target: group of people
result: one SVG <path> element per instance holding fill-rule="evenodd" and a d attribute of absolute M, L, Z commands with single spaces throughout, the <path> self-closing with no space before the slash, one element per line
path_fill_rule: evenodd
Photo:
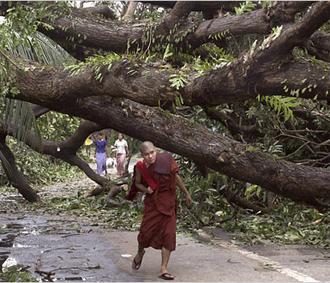
<path fill-rule="evenodd" d="M 107 174 L 107 159 L 109 155 L 107 151 L 107 144 L 108 142 L 104 133 L 102 132 L 98 132 L 94 140 L 95 148 L 96 171 L 98 175 Z M 122 134 L 118 134 L 118 138 L 115 142 L 111 147 L 111 150 L 114 150 L 116 155 L 116 162 L 117 176 L 122 177 L 125 173 L 125 162 L 126 158 L 129 154 L 128 145 L 127 141 L 124 138 Z M 90 144 L 89 140 L 93 140 L 89 138 L 86 141 Z"/>
<path fill-rule="evenodd" d="M 142 159 L 137 162 L 134 169 L 131 187 L 126 196 L 127 200 L 133 201 L 139 192 L 144 194 L 144 208 L 143 217 L 138 236 L 137 235 L 138 247 L 137 252 L 132 262 L 132 268 L 137 271 L 141 266 L 143 258 L 145 254 L 145 249 L 150 247 L 161 250 L 161 261 L 159 278 L 166 280 L 173 280 L 175 277 L 168 271 L 168 265 L 171 253 L 176 249 L 176 223 L 177 205 L 176 188 L 178 187 L 184 195 L 186 205 L 190 206 L 192 203 L 192 198 L 184 183 L 179 175 L 179 168 L 177 163 L 170 153 L 166 152 L 158 152 L 153 144 L 149 141 L 145 141 L 140 146 L 140 151 Z M 116 150 L 117 170 L 119 175 L 124 173 L 125 156 L 129 154 L 127 142 L 120 133 L 113 146 Z M 96 152 L 97 172 L 100 173 L 105 170 L 106 148 L 107 142 L 103 134 L 99 134 L 95 143 L 96 147 Z"/>

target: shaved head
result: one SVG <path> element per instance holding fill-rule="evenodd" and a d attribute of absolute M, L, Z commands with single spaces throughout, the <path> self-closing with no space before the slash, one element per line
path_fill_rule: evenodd
<path fill-rule="evenodd" d="M 145 163 L 149 165 L 155 163 L 157 154 L 156 149 L 152 142 L 148 141 L 144 141 L 140 146 L 140 151 Z"/>
<path fill-rule="evenodd" d="M 151 150 L 154 150 L 155 148 L 154 144 L 153 143 L 149 141 L 144 141 L 146 142 L 141 143 L 140 148 L 139 147 L 141 154 L 142 152 L 142 154 Z"/>

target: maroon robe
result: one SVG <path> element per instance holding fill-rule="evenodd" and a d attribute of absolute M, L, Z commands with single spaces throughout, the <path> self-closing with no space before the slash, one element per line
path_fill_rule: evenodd
<path fill-rule="evenodd" d="M 147 194 L 144 201 L 144 214 L 138 237 L 139 246 L 144 248 L 151 247 L 156 249 L 160 249 L 163 247 L 171 251 L 175 250 L 176 244 L 176 180 L 175 176 L 179 169 L 177 164 L 172 156 L 168 152 L 158 153 L 155 163 L 151 165 L 147 168 L 149 175 L 157 182 L 158 186 L 152 195 Z M 143 178 L 142 179 L 142 183 L 146 186 L 148 186 Z"/>

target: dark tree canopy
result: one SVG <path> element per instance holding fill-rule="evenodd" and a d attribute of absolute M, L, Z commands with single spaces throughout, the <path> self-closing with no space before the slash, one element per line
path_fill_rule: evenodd
<path fill-rule="evenodd" d="M 60 158 L 82 169 L 88 176 L 101 185 L 105 185 L 107 180 L 95 174 L 83 160 L 76 155 L 77 151 L 89 134 L 103 128 L 110 128 L 140 140 L 149 140 L 159 147 L 186 157 L 200 165 L 242 181 L 258 185 L 279 195 L 320 208 L 328 208 L 330 204 L 330 182 L 329 125 L 330 113 L 328 109 L 330 82 L 329 70 L 330 48 L 329 32 L 330 2 L 266 2 L 261 5 L 242 2 L 201 2 L 191 1 L 165 2 L 141 1 L 137 6 L 119 15 L 113 6 L 100 6 L 89 8 L 66 7 L 58 3 L 16 3 L 15 9 L 43 11 L 35 14 L 39 24 L 35 24 L 35 29 L 64 48 L 76 61 L 63 66 L 47 65 L 39 61 L 20 57 L 8 50 L 8 46 L 2 46 L 1 57 L 6 75 L 7 89 L 2 91 L 3 96 L 32 103 L 36 118 L 49 110 L 61 112 L 85 119 L 72 137 L 62 142 L 43 140 L 40 152 Z M 7 150 L 4 137 L 13 134 L 9 127 L 2 127 L 0 151 L 12 158 Z M 7 2 L 1 2 L 2 15 L 10 19 Z M 36 138 L 32 132 L 25 141 L 29 145 Z M 278 143 L 282 145 L 280 152 L 269 149 Z M 30 200 L 38 199 L 35 194 Z"/>

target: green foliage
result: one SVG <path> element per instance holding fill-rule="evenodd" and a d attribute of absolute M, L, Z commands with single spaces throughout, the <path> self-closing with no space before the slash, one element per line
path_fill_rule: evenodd
<path fill-rule="evenodd" d="M 47 138 L 55 140 L 62 137 L 68 137 L 78 125 L 78 118 L 74 123 L 70 123 L 70 119 L 64 119 L 65 115 L 60 114 L 48 114 L 41 118 L 37 125 L 31 108 L 29 103 L 9 99 L 6 104 L 5 119 L 6 124 L 10 126 L 16 139 L 23 141 L 29 132 L 34 132 L 37 138 L 31 146 L 35 148 L 39 147 L 40 141 L 40 135 L 39 128 Z M 30 27 L 34 31 L 28 30 L 23 32 L 18 28 L 19 32 L 14 33 L 14 39 L 8 41 L 6 47 L 12 54 L 29 60 L 38 61 L 44 64 L 48 64 L 62 67 L 64 62 L 75 62 L 72 57 L 55 43 L 41 34 L 35 31 L 36 27 Z M 10 140 L 9 145 L 17 157 L 18 165 L 33 183 L 46 183 L 58 181 L 62 181 L 67 177 L 72 177 L 77 175 L 77 170 L 61 163 L 50 161 L 53 159 L 46 157 L 42 157 L 19 144 Z M 7 29 L 11 21 L 11 15 L 14 19 L 14 16 L 10 14 L 4 25 L 1 26 L 0 30 Z M 19 7 L 15 8 L 15 16 L 20 16 L 26 7 Z M 5 89 L 4 94 L 12 93 L 13 88 L 7 87 Z M 55 124 L 50 124 L 49 117 L 53 115 L 52 122 Z M 38 14 L 36 17 L 46 16 L 46 14 Z M 10 83 L 15 84 L 14 79 Z M 8 33 L 9 39 L 12 34 Z M 22 41 L 16 40 L 17 38 Z"/>
<path fill-rule="evenodd" d="M 221 32 L 213 34 L 211 34 L 207 37 L 210 39 L 211 39 L 215 41 L 219 41 L 226 38 L 226 37 L 230 35 L 230 33 L 228 29 L 226 30 L 225 30 Z"/>
<path fill-rule="evenodd" d="M 6 282 L 38 282 L 38 280 L 37 279 L 33 277 L 31 273 L 18 266 L 10 266 L 4 273 L 0 273 L 0 280 Z"/>
<path fill-rule="evenodd" d="M 230 54 L 225 51 L 224 49 L 217 46 L 213 44 L 206 44 L 208 45 L 204 45 L 204 47 L 207 51 L 209 55 L 208 57 L 202 60 L 199 55 L 196 59 L 195 57 L 192 65 L 194 70 L 197 71 L 197 77 L 203 75 L 206 71 L 210 70 L 214 70 L 228 66 L 232 63 L 235 58 Z"/>
<path fill-rule="evenodd" d="M 271 142 L 273 141 L 265 141 L 265 143 L 261 144 L 260 148 L 264 150 L 262 151 L 269 153 L 273 155 L 283 155 L 283 145 L 279 144 L 279 141 Z"/>
<path fill-rule="evenodd" d="M 302 116 L 298 114 L 292 119 L 285 120 L 282 114 L 278 115 L 274 110 L 264 103 L 253 102 L 247 103 L 245 107 L 247 107 L 246 116 L 249 120 L 256 124 L 262 136 L 254 139 L 252 146 L 266 152 L 276 154 L 281 158 L 295 162 L 305 162 L 301 164 L 309 164 L 327 167 L 329 162 L 321 160 L 326 156 L 315 152 L 328 152 L 329 150 L 326 142 L 328 138 L 327 134 L 330 130 L 329 126 L 329 107 L 320 101 L 306 100 L 293 97 L 299 102 L 298 111 L 302 110 L 306 113 Z M 294 107 L 290 107 L 291 111 L 295 111 Z M 321 149 L 319 144 L 322 144 Z"/>
<path fill-rule="evenodd" d="M 185 158 L 180 157 L 176 157 L 180 167 L 180 174 L 183 178 L 187 188 L 193 200 L 193 205 L 189 208 L 187 208 L 183 196 L 178 196 L 179 204 L 179 211 L 178 215 L 179 219 L 178 224 L 180 229 L 186 230 L 186 229 L 190 230 L 197 229 L 206 225 L 211 225 L 219 218 L 218 214 L 229 215 L 231 211 L 229 204 L 225 202 L 220 190 L 215 189 L 215 183 L 219 183 L 219 187 L 224 184 L 226 177 L 223 177 L 217 173 L 208 174 L 207 178 L 201 177 L 195 164 Z"/>
<path fill-rule="evenodd" d="M 237 194 L 252 201 L 258 200 L 265 201 L 265 191 L 259 186 L 255 185 L 243 186 L 239 182 L 233 181 L 229 178 L 214 172 L 210 172 L 206 178 L 202 178 L 199 174 L 195 165 L 185 158 L 179 158 L 180 172 L 194 201 L 192 207 L 188 209 L 181 198 L 179 202 L 178 225 L 179 229 L 192 232 L 205 226 L 221 228 L 228 232 L 232 232 L 235 238 L 247 243 L 256 243 L 268 240 L 279 243 L 292 244 L 302 244 L 313 245 L 330 248 L 330 239 L 328 236 L 328 230 L 330 219 L 330 213 L 320 213 L 315 209 L 302 206 L 288 200 L 277 197 L 277 200 L 269 214 L 250 214 L 246 210 L 230 205 L 225 199 L 223 195 L 223 190 L 226 187 Z M 268 150 L 275 152 L 279 150 L 275 147 Z"/>
<path fill-rule="evenodd" d="M 251 185 L 245 189 L 244 196 L 247 198 L 245 199 L 250 199 L 252 196 L 257 195 L 255 196 L 260 197 L 262 192 L 262 188 L 260 186 L 256 185 L 252 184 L 254 185 Z"/>
<path fill-rule="evenodd" d="M 199 55 L 195 60 L 193 66 L 194 70 L 197 71 L 197 77 L 201 76 L 207 71 L 212 69 L 213 67 L 213 63 L 208 60 L 202 60 Z"/>
<path fill-rule="evenodd" d="M 119 207 L 108 207 L 106 200 L 106 195 L 95 197 L 90 197 L 86 198 L 82 193 L 78 192 L 77 196 L 59 197 L 55 197 L 46 200 L 42 203 L 36 203 L 29 207 L 31 210 L 39 210 L 41 209 L 47 212 L 59 214 L 69 214 L 89 218 L 96 225 L 102 225 L 116 229 L 120 229 L 133 231 L 137 230 L 142 219 L 142 204 L 128 203 Z"/>
<path fill-rule="evenodd" d="M 174 89 L 178 90 L 182 88 L 183 88 L 188 81 L 187 79 L 187 75 L 185 73 L 181 72 L 178 74 L 174 74 L 170 75 L 170 79 L 169 79 L 171 87 L 176 88 Z"/>
<path fill-rule="evenodd" d="M 255 2 L 251 1 L 245 1 L 245 3 L 241 3 L 239 7 L 235 7 L 235 13 L 238 15 L 240 15 L 246 12 L 250 12 L 254 10 L 256 6 Z"/>
<path fill-rule="evenodd" d="M 38 26 L 40 23 L 39 19 L 45 17 L 50 14 L 47 6 L 39 2 L 36 6 L 31 6 L 18 4 L 11 8 L 7 10 L 6 20 L 1 24 L 0 32 L 1 36 L 4 40 L 1 41 L 0 47 L 2 50 L 6 50 L 10 51 L 12 47 L 13 49 L 21 45 L 29 46 L 31 37 L 33 37 L 36 33 Z"/>
<path fill-rule="evenodd" d="M 160 20 L 164 17 L 166 10 L 162 8 L 154 9 L 154 7 L 147 5 L 141 5 L 141 4 L 137 6 L 137 9 L 135 14 L 135 18 L 142 19 L 147 19 L 150 21 L 155 22 Z"/>
<path fill-rule="evenodd" d="M 264 39 L 260 46 L 260 49 L 264 49 L 269 47 L 272 42 L 281 34 L 283 27 L 284 26 L 277 26 L 272 28 L 272 31 L 267 38 Z"/>
<path fill-rule="evenodd" d="M 47 184 L 68 179 L 74 178 L 81 175 L 82 173 L 79 169 L 59 160 L 54 159 L 53 157 L 45 156 L 30 150 L 27 146 L 11 138 L 7 139 L 8 147 L 10 147 L 16 157 L 17 164 L 20 169 L 27 177 L 29 181 L 35 184 Z M 44 139 L 58 141 L 66 139 L 71 136 L 78 127 L 80 123 L 80 119 L 56 112 L 48 112 L 48 113 L 39 118 L 37 122 L 40 134 Z"/>
<path fill-rule="evenodd" d="M 325 71 L 329 71 L 330 69 L 329 64 L 326 62 L 322 60 L 318 59 L 314 56 L 309 54 L 308 50 L 305 48 L 301 48 L 295 47 L 292 52 L 293 55 L 295 59 L 300 60 L 306 61 L 312 63 L 312 64 L 321 68 Z M 326 79 L 324 78 L 322 77 L 322 79 Z"/>
<path fill-rule="evenodd" d="M 170 44 L 169 43 L 166 47 L 165 52 L 164 50 L 163 60 L 165 61 L 173 55 L 173 46 Z"/>
<path fill-rule="evenodd" d="M 276 115 L 281 115 L 284 117 L 284 121 L 286 121 L 294 118 L 293 114 L 292 109 L 300 105 L 300 103 L 298 99 L 294 97 L 290 97 L 276 96 L 278 95 L 272 96 L 262 96 L 258 95 L 257 99 L 261 102 L 264 102 L 270 107 L 278 114 Z"/>
<path fill-rule="evenodd" d="M 321 247 L 330 248 L 330 240 L 328 236 L 328 230 L 330 218 L 330 213 L 319 213 L 314 209 L 302 207 L 292 202 L 282 201 L 282 203 L 269 214 L 261 215 L 242 215 L 233 222 L 226 222 L 222 227 L 229 231 L 233 231 L 237 233 L 237 238 L 247 243 L 261 242 L 265 240 L 287 244 L 300 244 L 315 245 Z"/>
<path fill-rule="evenodd" d="M 118 61 L 121 57 L 121 56 L 113 52 L 111 52 L 105 56 L 97 55 L 90 57 L 87 58 L 86 61 L 78 63 L 79 64 L 70 65 L 66 65 L 65 69 L 70 72 L 71 75 L 74 76 L 78 75 L 84 71 L 88 68 L 90 68 L 93 70 L 95 77 L 96 80 L 100 82 L 103 80 L 103 75 L 102 71 L 105 67 L 108 72 L 111 68 L 114 61 Z"/>
<path fill-rule="evenodd" d="M 202 60 L 200 56 L 196 57 L 190 55 L 179 53 L 174 49 L 172 45 L 168 44 L 164 52 L 162 60 L 172 59 L 173 60 L 180 59 L 181 64 L 183 64 L 179 71 L 169 77 L 170 86 L 178 90 L 184 87 L 189 81 L 192 72 L 196 73 L 194 74 L 193 78 L 201 76 L 206 72 L 211 70 L 215 70 L 227 66 L 234 60 L 233 56 L 225 52 L 224 49 L 220 48 L 213 44 L 205 45 L 204 48 L 208 50 L 208 57 Z M 179 95 L 176 102 L 177 106 L 182 105 Z"/>
<path fill-rule="evenodd" d="M 262 4 L 261 5 L 263 9 L 267 9 L 273 6 L 274 5 L 274 1 L 266 0 L 261 0 L 263 1 L 258 1 L 258 4 Z"/>
<path fill-rule="evenodd" d="M 145 24 L 145 28 L 140 41 L 134 40 L 128 42 L 127 51 L 127 56 L 129 52 L 135 59 L 142 60 L 146 62 L 157 61 L 164 61 L 172 63 L 172 65 L 184 65 L 187 57 L 191 58 L 191 54 L 187 54 L 183 51 L 192 47 L 184 41 L 188 34 L 193 32 L 196 26 L 192 23 L 187 23 L 188 26 L 184 29 L 181 28 L 181 24 L 176 24 L 172 29 L 167 32 L 163 33 L 156 32 L 159 25 L 161 25 L 162 20 L 148 20 Z"/>
<path fill-rule="evenodd" d="M 40 148 L 41 139 L 40 138 L 40 134 L 36 125 L 36 121 L 31 107 L 29 103 L 17 100 L 5 99 L 6 103 L 6 109 L 5 113 L 4 118 L 5 125 L 7 129 L 11 129 L 13 135 L 17 140 L 24 141 L 26 140 L 28 134 L 34 133 L 35 139 L 31 140 L 31 147 L 35 149 Z"/>
<path fill-rule="evenodd" d="M 57 141 L 66 139 L 72 135 L 79 126 L 82 119 L 74 117 L 64 114 L 56 112 L 51 111 L 40 117 L 37 121 L 38 127 L 40 132 L 44 139 Z"/>
<path fill-rule="evenodd" d="M 68 179 L 73 179 L 82 175 L 82 172 L 76 167 L 74 167 L 62 161 L 53 158 L 48 156 L 42 155 L 36 152 L 32 151 L 25 145 L 11 138 L 7 140 L 8 145 L 13 152 L 16 158 L 16 162 L 18 167 L 23 174 L 27 177 L 28 181 L 34 184 L 41 184 L 45 185 L 51 183 L 64 181 Z"/>
<path fill-rule="evenodd" d="M 3 60 L 0 60 L 0 79 L 1 95 L 6 95 L 10 92 L 14 96 L 18 91 L 15 85 L 15 69 L 17 68 L 27 72 L 20 65 L 12 60 L 10 58 L 7 54 L 18 52 L 27 49 L 31 48 L 31 45 L 34 45 L 37 40 L 37 29 L 39 25 L 44 24 L 40 19 L 47 18 L 51 19 L 57 16 L 51 9 L 53 5 L 46 5 L 42 2 L 36 2 L 32 5 L 26 5 L 18 3 L 13 7 L 7 10 L 6 20 L 0 24 L 0 35 L 1 39 L 0 46 L 0 56 Z M 66 7 L 66 4 L 59 4 L 58 7 Z"/>
<path fill-rule="evenodd" d="M 44 64 L 48 64 L 58 66 L 63 66 L 63 62 L 71 62 L 75 60 L 65 51 L 52 41 L 40 33 L 35 32 L 33 37 L 25 35 L 24 40 L 24 44 L 16 46 L 14 42 L 7 42 L 8 51 L 13 55 L 26 59 L 39 62 Z M 40 147 L 40 136 L 32 109 L 30 103 L 6 98 L 4 101 L 5 106 L 4 117 L 5 126 L 11 129 L 13 135 L 17 140 L 25 141 L 26 138 L 29 132 L 34 132 L 36 138 L 31 145 L 34 149 Z M 14 81 L 14 76 L 8 75 L 9 80 L 2 89 L 3 91 L 3 95 L 14 94 L 18 93 Z M 9 66 L 7 72 L 10 68 Z"/>

